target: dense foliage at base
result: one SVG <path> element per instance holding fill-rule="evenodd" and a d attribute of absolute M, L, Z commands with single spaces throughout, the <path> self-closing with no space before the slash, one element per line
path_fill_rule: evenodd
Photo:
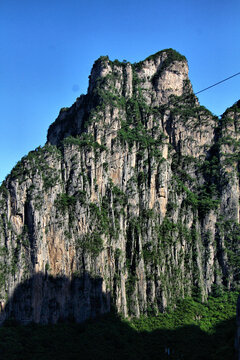
<path fill-rule="evenodd" d="M 237 292 L 229 292 L 216 297 L 210 297 L 208 303 L 203 304 L 192 299 L 186 299 L 179 302 L 175 310 L 169 309 L 166 313 L 153 317 L 143 317 L 139 319 L 123 320 L 113 312 L 98 319 L 81 324 L 70 323 L 62 323 L 55 325 L 37 325 L 19 326 L 10 321 L 4 327 L 0 328 L 0 356 L 1 360 L 56 359 L 150 359 L 220 360 L 234 359 L 234 338 L 236 327 L 235 317 L 237 296 Z"/>

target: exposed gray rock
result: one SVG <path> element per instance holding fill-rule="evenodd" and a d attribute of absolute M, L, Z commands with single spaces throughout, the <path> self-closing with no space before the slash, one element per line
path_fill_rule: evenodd
<path fill-rule="evenodd" d="M 95 62 L 91 73 L 87 95 L 81 95 L 71 107 L 62 109 L 57 119 L 49 128 L 46 146 L 31 152 L 16 165 L 1 187 L 0 248 L 0 292 L 2 308 L 2 321 L 12 315 L 19 321 L 55 322 L 61 318 L 73 317 L 78 321 L 108 311 L 110 307 L 110 297 L 117 310 L 127 316 L 160 312 L 179 298 L 194 295 L 206 300 L 210 292 L 217 292 L 223 288 L 239 290 L 240 279 L 239 274 L 240 237 L 239 218 L 239 140 L 240 108 L 238 103 L 226 111 L 220 120 L 199 104 L 193 92 L 188 76 L 188 65 L 184 57 L 170 49 L 158 53 L 137 64 L 114 62 L 103 56 Z"/>

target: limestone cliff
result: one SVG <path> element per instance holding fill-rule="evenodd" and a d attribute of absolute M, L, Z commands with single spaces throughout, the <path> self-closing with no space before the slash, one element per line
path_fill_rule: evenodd
<path fill-rule="evenodd" d="M 239 198 L 239 148 L 240 106 L 239 102 L 225 112 L 220 120 L 199 104 L 193 92 L 188 76 L 188 65 L 185 57 L 169 48 L 151 56 L 139 63 L 131 64 L 127 62 L 110 61 L 108 57 L 101 57 L 95 62 L 90 77 L 87 95 L 81 95 L 70 108 L 63 108 L 55 122 L 49 128 L 46 145 L 31 152 L 19 162 L 1 186 L 0 251 L 1 321 L 9 317 L 14 317 L 19 321 L 54 322 L 61 318 L 74 317 L 78 322 L 109 310 L 111 302 L 125 316 L 160 312 L 180 298 L 194 295 L 206 300 L 209 293 L 229 289 L 239 289 L 240 281 L 239 265 L 240 255 Z"/>

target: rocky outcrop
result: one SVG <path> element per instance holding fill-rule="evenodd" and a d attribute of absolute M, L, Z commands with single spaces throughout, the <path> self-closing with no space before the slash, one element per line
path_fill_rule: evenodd
<path fill-rule="evenodd" d="M 21 321 L 54 322 L 61 318 L 73 317 L 79 321 L 109 310 L 111 302 L 124 316 L 158 313 L 181 297 L 196 296 L 204 300 L 212 292 L 218 293 L 222 288 L 239 289 L 240 284 L 239 271 L 239 145 L 240 103 L 236 104 L 225 112 L 220 120 L 199 104 L 193 92 L 188 76 L 188 67 L 186 58 L 171 49 L 160 52 L 137 64 L 114 62 L 103 56 L 95 62 L 90 76 L 88 94 L 80 96 L 71 107 L 62 109 L 57 119 L 49 128 L 46 145 L 31 152 L 19 162 L 1 186 L 0 251 L 0 275 L 2 319 L 12 316 Z M 70 285 L 87 277 L 88 285 L 69 290 Z M 19 296 L 28 309 L 26 317 L 15 296 L 16 288 Z M 35 278 L 41 291 L 34 295 Z M 51 316 L 51 300 L 54 304 L 55 316 Z M 58 294 L 61 287 L 65 289 L 63 298 Z M 71 304 L 71 309 L 80 309 L 68 311 L 66 304 Z M 27 299 L 19 294 L 25 290 Z M 50 315 L 40 316 L 39 311 Z M 55 279 L 49 287 L 49 279 Z"/>

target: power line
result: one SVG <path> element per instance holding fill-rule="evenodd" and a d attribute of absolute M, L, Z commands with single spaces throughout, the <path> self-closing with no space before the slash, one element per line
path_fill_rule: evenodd
<path fill-rule="evenodd" d="M 220 81 L 212 85 L 208 86 L 208 87 L 201 90 L 195 93 L 195 95 L 196 95 L 205 91 L 222 83 L 240 74 L 240 72 L 239 72 L 235 74 Z"/>
<path fill-rule="evenodd" d="M 196 95 L 205 91 L 222 83 L 238 75 L 240 75 L 240 72 L 239 72 L 235 74 L 218 82 L 203 89 L 195 93 L 189 94 L 189 93 L 184 96 L 182 96 L 180 100 L 182 100 L 189 97 L 191 95 Z M 119 129 L 110 131 L 106 133 L 105 136 L 108 135 L 115 133 L 122 129 L 127 128 L 130 126 L 127 124 L 126 124 Z M 170 99 L 170 103 L 171 105 L 171 101 Z M 176 101 L 177 103 L 177 98 Z"/>
<path fill-rule="evenodd" d="M 180 99 L 181 101 L 185 98 L 189 97 L 189 95 L 196 95 L 201 93 L 224 82 L 230 79 L 239 75 L 240 75 L 240 72 L 237 73 L 220 81 L 201 90 L 195 93 L 191 94 L 187 94 Z M 126 156 L 138 153 L 139 149 L 137 150 L 132 152 L 130 151 L 129 153 L 112 160 L 108 162 L 108 165 L 126 157 Z M 102 162 L 99 166 L 95 166 L 94 168 L 91 168 L 90 173 L 96 172 L 97 170 L 103 166 Z M 108 132 L 104 136 L 116 133 L 121 129 L 119 129 Z M 84 211 L 80 211 L 78 215 L 79 216 L 89 212 L 89 208 Z M 166 180 L 165 185 L 169 184 L 168 183 L 173 181 L 173 179 L 171 179 L 167 181 Z M 187 174 L 191 174 L 195 173 L 196 174 L 197 169 L 195 169 L 192 173 L 192 171 Z M 56 221 L 52 223 L 54 225 L 62 222 L 60 221 Z M 61 183 L 55 183 L 54 186 L 58 185 L 62 185 L 62 181 Z M 48 223 L 47 225 L 42 228 L 45 228 L 51 226 Z M 129 125 L 125 124 L 125 126 L 120 127 L 123 129 Z M 41 190 L 37 192 L 43 192 L 43 190 Z"/>
<path fill-rule="evenodd" d="M 193 94 L 186 94 L 186 95 L 181 97 L 181 101 L 182 100 L 189 97 L 191 95 L 196 95 L 205 91 L 222 83 L 238 75 L 240 75 L 240 72 L 239 72 L 235 74 L 222 80 L 199 91 L 195 93 L 193 91 Z M 120 130 L 128 127 L 128 124 L 125 124 L 125 125 L 121 127 L 121 129 L 111 131 L 105 134 L 105 136 L 119 131 Z M 177 98 L 176 101 L 177 103 Z M 171 101 L 170 102 L 171 104 Z"/>
<path fill-rule="evenodd" d="M 182 100 L 189 97 L 191 95 L 196 95 L 205 91 L 222 83 L 236 76 L 240 75 L 240 72 L 237 73 L 232 75 L 231 76 L 224 79 L 199 91 L 195 93 L 191 94 L 187 94 L 184 96 L 182 96 L 180 100 Z M 110 134 L 116 133 L 120 130 L 126 128 L 130 127 L 128 126 L 130 125 L 126 124 L 119 129 L 111 131 L 105 134 L 105 136 L 108 135 L 112 135 Z M 121 158 L 121 157 L 113 161 L 114 162 Z M 177 100 L 177 98 L 175 102 L 176 104 Z M 97 170 L 97 168 L 94 169 Z M 171 100 L 170 103 L 171 105 Z M 2 182 L 3 183 L 4 179 Z M 138 150 L 137 151 L 138 153 Z"/>

